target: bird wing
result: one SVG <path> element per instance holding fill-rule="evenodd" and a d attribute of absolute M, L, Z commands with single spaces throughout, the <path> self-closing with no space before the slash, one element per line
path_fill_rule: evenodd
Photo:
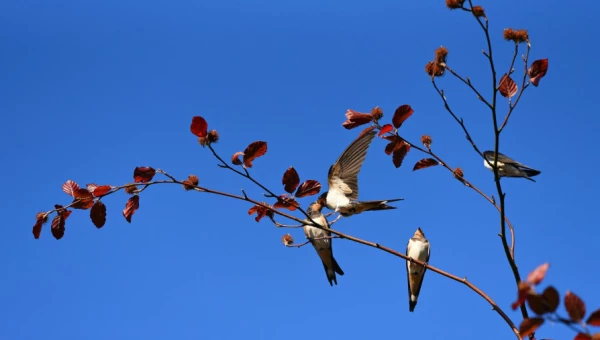
<path fill-rule="evenodd" d="M 367 150 L 377 131 L 371 131 L 360 136 L 348 146 L 339 158 L 330 168 L 328 174 L 328 182 L 329 190 L 335 190 L 340 191 L 351 200 L 357 200 L 358 196 L 358 175 L 366 156 Z"/>

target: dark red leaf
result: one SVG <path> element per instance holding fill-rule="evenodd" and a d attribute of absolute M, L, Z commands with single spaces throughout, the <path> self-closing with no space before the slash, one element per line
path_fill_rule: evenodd
<path fill-rule="evenodd" d="M 109 185 L 101 185 L 103 186 L 98 186 L 92 190 L 91 191 L 95 197 L 100 197 L 105 195 L 112 190 L 112 187 Z"/>
<path fill-rule="evenodd" d="M 558 308 L 560 301 L 560 299 L 558 291 L 552 286 L 549 286 L 543 291 L 542 296 L 545 308 L 547 309 L 547 312 L 553 313 Z"/>
<path fill-rule="evenodd" d="M 65 218 L 63 214 L 57 214 L 52 221 L 51 228 L 52 235 L 58 240 L 62 238 L 64 236 L 65 228 Z"/>
<path fill-rule="evenodd" d="M 548 59 L 541 59 L 533 62 L 531 66 L 528 71 L 528 76 L 529 74 L 531 84 L 532 84 L 537 87 L 538 86 L 541 79 L 542 78 L 546 75 L 548 68 Z"/>
<path fill-rule="evenodd" d="M 564 304 L 570 318 L 573 322 L 577 322 L 581 321 L 584 317 L 586 312 L 585 303 L 575 294 L 568 290 L 564 298 Z"/>
<path fill-rule="evenodd" d="M 131 223 L 131 219 L 133 215 L 139 207 L 139 196 L 137 195 L 133 195 L 135 196 L 130 197 L 126 204 L 126 206 L 124 210 L 123 211 L 123 215 L 128 222 Z"/>
<path fill-rule="evenodd" d="M 392 159 L 394 164 L 397 169 L 401 166 L 404 159 L 406 155 L 410 150 L 410 145 L 407 144 L 403 142 L 393 153 Z"/>
<path fill-rule="evenodd" d="M 514 96 L 517 92 L 518 91 L 518 87 L 517 85 L 508 74 L 504 74 L 504 76 L 500 79 L 499 86 L 498 88 L 502 96 L 506 98 L 510 98 Z"/>
<path fill-rule="evenodd" d="M 90 217 L 93 223 L 98 229 L 102 228 L 106 221 L 106 208 L 105 204 L 101 201 L 98 200 L 93 206 L 91 209 L 90 213 Z"/>
<path fill-rule="evenodd" d="M 86 189 L 82 188 L 76 191 L 75 191 L 73 196 L 75 197 L 75 198 L 71 207 L 77 209 L 81 209 L 85 210 L 90 208 L 94 205 L 93 195 Z"/>
<path fill-rule="evenodd" d="M 66 193 L 71 196 L 74 196 L 74 192 L 75 192 L 80 189 L 79 185 L 75 182 L 71 180 L 67 180 L 62 186 L 62 190 Z"/>
<path fill-rule="evenodd" d="M 549 267 L 549 263 L 545 263 L 539 266 L 528 274 L 527 281 L 531 283 L 531 284 L 535 286 L 542 282 L 544 278 Z"/>
<path fill-rule="evenodd" d="M 422 169 L 427 168 L 433 166 L 439 165 L 439 162 L 436 160 L 432 158 L 426 158 L 418 161 L 413 168 L 413 171 Z"/>
<path fill-rule="evenodd" d="M 267 216 L 273 217 L 273 211 L 264 207 L 260 205 L 256 205 L 249 209 L 248 214 L 251 215 L 257 212 L 257 216 L 255 217 L 255 221 L 258 222 L 264 217 Z M 267 204 L 263 202 L 263 204 L 267 205 L 268 206 Z"/>
<path fill-rule="evenodd" d="M 542 318 L 527 318 L 529 319 L 524 319 L 521 323 L 519 327 L 519 331 L 520 337 L 524 339 L 531 334 L 532 334 L 543 324 L 545 320 Z"/>
<path fill-rule="evenodd" d="M 151 181 L 156 173 L 155 169 L 151 167 L 136 167 L 133 174 L 135 183 L 146 183 Z"/>
<path fill-rule="evenodd" d="M 291 167 L 286 170 L 286 171 L 283 176 L 282 181 L 283 186 L 284 184 L 284 190 L 289 193 L 291 194 L 295 191 L 299 184 L 300 180 L 299 176 L 296 170 L 292 167 Z"/>
<path fill-rule="evenodd" d="M 410 106 L 411 105 L 403 105 L 399 107 L 396 110 L 392 119 L 392 122 L 395 128 L 399 128 L 403 123 L 408 118 L 412 115 L 414 111 Z"/>
<path fill-rule="evenodd" d="M 62 215 L 64 220 L 66 221 L 69 216 L 71 215 L 72 211 L 68 210 L 65 210 L 61 212 L 60 213 L 58 213 Z"/>
<path fill-rule="evenodd" d="M 191 132 L 198 137 L 205 137 L 207 134 L 208 125 L 204 118 L 199 116 L 194 116 L 190 128 Z"/>
<path fill-rule="evenodd" d="M 32 231 L 33 234 L 35 239 L 39 239 L 44 221 L 43 219 L 37 219 Z"/>
<path fill-rule="evenodd" d="M 393 136 L 385 136 L 384 138 L 391 141 L 387 144 L 385 150 L 385 154 L 390 155 L 404 143 L 404 142 L 401 138 L 396 135 L 391 135 Z"/>
<path fill-rule="evenodd" d="M 306 181 L 302 183 L 296 192 L 295 196 L 299 198 L 303 198 L 302 197 L 314 195 L 319 193 L 321 189 L 321 185 L 318 181 L 314 180 L 306 180 Z"/>
<path fill-rule="evenodd" d="M 600 309 L 598 309 L 591 314 L 586 321 L 587 324 L 591 326 L 600 326 Z"/>
<path fill-rule="evenodd" d="M 574 340 L 591 340 L 593 339 L 591 335 L 588 335 L 584 333 L 579 333 L 575 336 Z"/>
<path fill-rule="evenodd" d="M 298 202 L 292 197 L 288 197 L 287 195 L 281 195 L 277 197 L 278 201 L 272 206 L 275 208 L 282 208 L 287 209 L 291 211 L 295 211 L 299 206 Z"/>
<path fill-rule="evenodd" d="M 393 126 L 390 124 L 384 124 L 386 125 L 382 126 L 378 135 L 379 136 L 381 136 L 393 130 Z"/>
<path fill-rule="evenodd" d="M 346 116 L 347 120 L 342 124 L 346 129 L 350 129 L 369 123 L 373 120 L 373 116 L 370 114 L 366 114 L 362 113 L 349 109 L 348 109 L 346 113 Z"/>
<path fill-rule="evenodd" d="M 527 297 L 533 289 L 529 283 L 525 281 L 521 281 L 518 286 L 518 296 L 517 301 L 513 302 L 511 306 L 512 309 L 515 310 L 522 305 L 526 301 Z"/>
<path fill-rule="evenodd" d="M 246 167 L 251 168 L 253 160 L 263 155 L 267 152 L 267 143 L 263 141 L 257 141 L 252 143 L 245 149 L 243 157 L 243 162 Z"/>

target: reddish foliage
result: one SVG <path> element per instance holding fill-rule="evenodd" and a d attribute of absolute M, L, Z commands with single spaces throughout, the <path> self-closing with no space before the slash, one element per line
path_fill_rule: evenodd
<path fill-rule="evenodd" d="M 66 217 L 65 219 L 64 214 L 58 214 L 52 219 L 51 230 L 52 234 L 57 240 L 61 239 L 64 235 L 65 229 L 65 223 Z"/>
<path fill-rule="evenodd" d="M 410 106 L 411 105 L 403 105 L 399 107 L 396 110 L 392 119 L 392 124 L 393 122 L 394 127 L 399 128 L 403 123 L 408 118 L 412 115 L 414 111 Z"/>
<path fill-rule="evenodd" d="M 137 195 L 133 195 L 135 196 L 130 197 L 126 204 L 126 206 L 124 210 L 123 211 L 123 215 L 128 222 L 131 223 L 131 219 L 133 215 L 139 207 L 139 196 Z"/>
<path fill-rule="evenodd" d="M 134 169 L 134 173 L 133 175 L 135 184 L 136 183 L 146 183 L 151 181 L 156 173 L 155 169 L 151 167 L 137 167 Z"/>
<path fill-rule="evenodd" d="M 194 116 L 190 128 L 191 132 L 198 137 L 206 137 L 207 133 L 208 125 L 206 121 L 203 117 L 198 116 Z"/>
<path fill-rule="evenodd" d="M 38 218 L 32 230 L 32 234 L 33 233 L 35 239 L 39 239 L 41 233 L 42 227 L 45 222 L 46 221 L 42 218 Z"/>
<path fill-rule="evenodd" d="M 106 207 L 104 203 L 98 200 L 93 206 L 91 209 L 90 213 L 90 217 L 93 223 L 98 229 L 103 227 L 106 221 Z"/>
<path fill-rule="evenodd" d="M 531 283 L 531 284 L 535 286 L 542 282 L 544 278 L 549 267 L 549 263 L 545 263 L 539 266 L 528 274 L 527 281 Z"/>
<path fill-rule="evenodd" d="M 393 157 L 392 155 L 393 162 L 396 168 L 398 168 L 401 166 L 404 159 L 406 155 L 410 150 L 410 145 L 403 142 L 402 142 L 400 146 L 393 152 Z"/>
<path fill-rule="evenodd" d="M 275 208 L 282 208 L 287 209 L 291 211 L 295 211 L 299 206 L 298 202 L 292 197 L 290 197 L 286 195 L 281 195 L 277 197 L 278 201 L 272 206 Z"/>
<path fill-rule="evenodd" d="M 426 158 L 418 161 L 413 168 L 413 172 L 414 171 L 426 168 L 433 166 L 439 165 L 439 162 L 436 160 L 432 158 Z"/>
<path fill-rule="evenodd" d="M 560 297 L 558 292 L 554 287 L 550 286 L 546 288 L 542 294 L 544 305 L 547 309 L 547 312 L 553 313 L 558 307 L 560 302 Z"/>
<path fill-rule="evenodd" d="M 306 180 L 306 181 L 302 183 L 296 192 L 295 196 L 299 198 L 314 195 L 319 193 L 321 189 L 321 185 L 318 181 L 314 180 Z"/>
<path fill-rule="evenodd" d="M 256 205 L 249 209 L 248 214 L 251 215 L 257 212 L 257 216 L 255 217 L 255 221 L 258 222 L 264 217 L 266 216 L 273 217 L 273 211 L 267 208 L 260 205 Z M 264 205 L 267 206 L 269 205 L 263 202 Z"/>
<path fill-rule="evenodd" d="M 84 210 L 88 209 L 92 207 L 94 203 L 93 195 L 86 189 L 82 188 L 74 192 L 74 196 L 75 198 L 72 205 L 70 206 L 76 209 L 82 209 Z"/>
<path fill-rule="evenodd" d="M 533 62 L 531 66 L 528 71 L 528 76 L 529 74 L 531 84 L 532 84 L 537 87 L 538 86 L 541 79 L 542 78 L 546 75 L 548 68 L 548 59 L 541 59 Z"/>
<path fill-rule="evenodd" d="M 592 336 L 584 333 L 579 333 L 575 336 L 574 340 L 591 340 L 593 339 Z"/>
<path fill-rule="evenodd" d="M 564 304 L 569 316 L 572 321 L 577 322 L 581 321 L 585 315 L 586 311 L 585 304 L 578 296 L 568 290 L 564 298 Z"/>
<path fill-rule="evenodd" d="M 300 180 L 299 176 L 296 170 L 292 167 L 291 167 L 286 170 L 286 171 L 283 176 L 282 181 L 283 186 L 284 184 L 284 190 L 289 193 L 291 194 L 295 191 L 299 184 Z"/>
<path fill-rule="evenodd" d="M 404 141 L 399 137 L 397 135 L 394 135 L 390 136 L 386 136 L 382 137 L 390 141 L 391 142 L 386 145 L 385 152 L 387 155 L 391 155 L 397 148 L 399 148 Z"/>
<path fill-rule="evenodd" d="M 358 126 L 360 126 L 369 123 L 373 120 L 373 116 L 370 114 L 361 113 L 350 109 L 348 109 L 346 113 L 346 116 L 347 120 L 343 122 L 342 126 L 348 129 L 352 129 Z"/>
<path fill-rule="evenodd" d="M 511 306 L 512 309 L 515 310 L 525 302 L 529 293 L 532 291 L 532 287 L 529 283 L 525 281 L 521 281 L 518 286 L 518 296 L 517 301 L 513 302 Z"/>
<path fill-rule="evenodd" d="M 236 152 L 231 158 L 232 164 L 237 165 L 241 165 L 242 163 L 242 162 L 239 157 L 244 155 L 244 153 L 240 151 L 241 152 Z"/>
<path fill-rule="evenodd" d="M 390 124 L 384 124 L 386 125 L 382 126 L 378 135 L 379 136 L 381 136 L 393 130 L 393 126 Z"/>
<path fill-rule="evenodd" d="M 499 86 L 499 88 L 498 88 L 502 96 L 506 98 L 510 98 L 514 96 L 517 92 L 518 91 L 518 87 L 514 80 L 507 74 L 503 74 L 505 75 L 500 79 Z"/>
<path fill-rule="evenodd" d="M 586 321 L 587 324 L 591 326 L 600 326 L 600 309 L 598 309 L 591 314 Z"/>
<path fill-rule="evenodd" d="M 74 193 L 80 189 L 79 185 L 75 182 L 71 180 L 67 180 L 62 186 L 62 190 L 66 193 L 71 196 L 74 196 Z"/>
<path fill-rule="evenodd" d="M 543 324 L 545 320 L 542 318 L 527 318 L 529 319 L 524 319 L 521 323 L 519 327 L 519 332 L 521 337 L 524 338 L 532 334 Z"/>
<path fill-rule="evenodd" d="M 252 143 L 245 149 L 243 157 L 243 162 L 246 167 L 251 168 L 253 160 L 263 155 L 267 152 L 267 143 L 263 141 L 257 141 Z"/>
<path fill-rule="evenodd" d="M 287 234 L 282 237 L 282 241 L 285 246 L 289 246 L 289 245 L 293 244 L 293 237 L 289 234 Z"/>
<path fill-rule="evenodd" d="M 92 190 L 91 191 L 88 186 L 88 190 L 96 197 L 100 197 L 105 195 L 112 190 L 112 187 L 109 185 L 103 185 L 101 186 L 97 186 Z"/>

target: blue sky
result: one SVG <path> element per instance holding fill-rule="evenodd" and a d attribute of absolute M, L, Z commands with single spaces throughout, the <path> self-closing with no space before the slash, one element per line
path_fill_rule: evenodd
<path fill-rule="evenodd" d="M 410 104 L 416 112 L 402 127 L 402 135 L 414 142 L 424 133 L 433 136 L 434 150 L 489 195 L 496 192 L 491 172 L 485 169 L 458 126 L 446 112 L 423 69 L 441 44 L 450 49 L 448 64 L 489 94 L 489 71 L 481 54 L 485 40 L 475 21 L 467 13 L 447 11 L 443 1 L 218 1 L 56 1 L 4 1 L 0 6 L 0 110 L 4 121 L 0 126 L 4 235 L 0 239 L 1 339 L 228 339 L 423 338 L 508 339 L 514 335 L 487 303 L 460 284 L 428 271 L 415 313 L 408 313 L 405 262 L 376 250 L 346 241 L 335 240 L 335 256 L 347 275 L 338 278 L 339 286 L 329 287 L 319 259 L 312 248 L 285 249 L 279 239 L 287 230 L 278 230 L 265 220 L 258 224 L 246 214 L 250 204 L 181 190 L 178 186 L 153 187 L 143 193 L 131 226 L 120 214 L 128 197 L 123 193 L 107 197 L 108 219 L 105 228 L 96 230 L 85 211 L 76 211 L 68 220 L 65 238 L 55 241 L 46 225 L 39 241 L 30 235 L 36 213 L 70 201 L 60 188 L 65 181 L 118 185 L 132 181 L 133 168 L 146 165 L 164 169 L 180 179 L 195 173 L 203 186 L 236 193 L 242 188 L 257 198 L 263 191 L 218 166 L 207 149 L 202 149 L 188 130 L 192 115 L 202 115 L 222 136 L 216 148 L 225 158 L 256 140 L 268 141 L 268 154 L 255 161 L 252 173 L 267 186 L 283 194 L 280 177 L 289 166 L 295 166 L 302 179 L 325 181 L 328 168 L 360 131 L 341 128 L 347 108 L 365 112 L 379 105 L 389 121 L 397 105 Z M 568 288 L 584 298 L 590 312 L 600 307 L 593 269 L 599 232 L 593 201 L 597 201 L 594 154 L 598 124 L 593 57 L 597 30 L 592 16 L 600 5 L 590 1 L 584 10 L 554 2 L 510 0 L 482 2 L 490 18 L 497 65 L 507 70 L 513 44 L 501 40 L 503 27 L 528 28 L 532 42 L 531 60 L 549 58 L 549 70 L 539 88 L 528 88 L 503 135 L 501 152 L 543 171 L 536 183 L 515 179 L 502 181 L 507 195 L 507 212 L 517 231 L 517 260 L 523 276 L 543 261 L 552 263 L 546 279 L 564 294 Z M 383 152 L 385 141 L 375 140 L 359 177 L 362 199 L 404 197 L 397 210 L 362 214 L 335 225 L 341 231 L 403 251 L 414 230 L 421 226 L 432 245 L 430 264 L 468 279 L 485 291 L 518 323 L 521 314 L 509 310 L 517 292 L 498 237 L 498 216 L 491 205 L 453 179 L 442 167 L 411 172 L 413 163 L 425 156 L 413 149 L 399 170 Z M 469 91 L 449 75 L 438 82 L 482 149 L 493 148 L 491 116 Z M 560 325 L 544 325 L 538 337 L 568 338 L 574 334 Z M 303 237 L 300 229 L 291 231 L 298 241 Z"/>

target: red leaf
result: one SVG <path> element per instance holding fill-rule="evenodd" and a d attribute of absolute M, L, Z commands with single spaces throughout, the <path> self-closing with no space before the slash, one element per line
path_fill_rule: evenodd
<path fill-rule="evenodd" d="M 549 286 L 543 291 L 542 296 L 544 304 L 544 305 L 548 312 L 552 313 L 558 308 L 560 301 L 560 299 L 558 291 L 552 286 Z"/>
<path fill-rule="evenodd" d="M 600 309 L 598 309 L 591 314 L 586 321 L 587 324 L 591 326 L 600 326 Z"/>
<path fill-rule="evenodd" d="M 41 233 L 42 227 L 44 223 L 44 220 L 40 218 L 38 218 L 32 230 L 32 232 L 34 236 L 35 239 L 39 239 Z"/>
<path fill-rule="evenodd" d="M 407 144 L 403 142 L 394 152 L 393 155 L 393 162 L 396 168 L 398 168 L 401 166 L 404 159 L 406 155 L 410 150 L 410 145 Z"/>
<path fill-rule="evenodd" d="M 347 120 L 342 124 L 346 129 L 350 129 L 369 123 L 373 120 L 373 116 L 370 114 L 366 114 L 362 113 L 349 109 L 348 109 L 346 113 L 346 116 Z"/>
<path fill-rule="evenodd" d="M 94 200 L 92 194 L 86 189 L 82 188 L 74 192 L 74 198 L 75 198 L 71 207 L 77 209 L 81 209 L 85 210 L 90 208 L 94 205 Z"/>
<path fill-rule="evenodd" d="M 93 223 L 98 229 L 102 228 L 106 221 L 106 207 L 104 203 L 98 200 L 93 206 L 91 209 L 90 213 L 90 217 Z"/>
<path fill-rule="evenodd" d="M 390 143 L 386 146 L 385 151 L 387 155 L 391 155 L 394 151 L 400 147 L 403 142 L 401 138 L 396 135 L 391 135 L 393 136 L 385 136 L 384 138 L 391 141 L 390 142 Z"/>
<path fill-rule="evenodd" d="M 251 168 L 253 160 L 263 155 L 267 152 L 267 143 L 263 141 L 257 141 L 252 143 L 245 149 L 243 157 L 243 162 L 246 167 Z"/>
<path fill-rule="evenodd" d="M 66 193 L 71 196 L 74 196 L 74 192 L 75 192 L 80 189 L 79 185 L 75 182 L 71 180 L 67 180 L 62 186 L 62 190 Z"/>
<path fill-rule="evenodd" d="M 133 174 L 135 183 L 146 183 L 151 181 L 156 173 L 155 169 L 151 167 L 136 167 Z"/>
<path fill-rule="evenodd" d="M 299 206 L 298 202 L 292 197 L 288 197 L 287 195 L 281 195 L 277 197 L 278 201 L 272 206 L 275 208 L 283 208 L 287 209 L 291 211 L 295 211 Z"/>
<path fill-rule="evenodd" d="M 544 278 L 549 267 L 549 263 L 544 263 L 538 267 L 528 274 L 527 281 L 531 283 L 531 284 L 535 286 L 542 282 Z"/>
<path fill-rule="evenodd" d="M 191 132 L 198 137 L 205 137 L 207 134 L 208 125 L 204 118 L 199 116 L 194 116 L 190 128 Z"/>
<path fill-rule="evenodd" d="M 584 333 L 579 333 L 575 336 L 574 340 L 591 340 L 593 339 L 592 336 L 588 335 Z"/>
<path fill-rule="evenodd" d="M 65 219 L 64 215 L 60 213 L 56 215 L 52 221 L 51 228 L 52 235 L 58 240 L 62 238 L 64 236 L 65 228 L 65 223 L 66 217 Z"/>
<path fill-rule="evenodd" d="M 283 176 L 282 181 L 283 186 L 284 184 L 284 190 L 289 193 L 291 194 L 295 191 L 299 184 L 300 180 L 299 176 L 296 170 L 292 167 L 291 167 L 286 170 L 286 171 Z"/>
<path fill-rule="evenodd" d="M 569 316 L 572 321 L 577 322 L 581 321 L 585 315 L 586 311 L 585 304 L 579 297 L 570 291 L 567 292 L 564 298 L 564 304 Z"/>
<path fill-rule="evenodd" d="M 541 79 L 542 78 L 546 75 L 548 68 L 548 59 L 541 59 L 533 62 L 531 66 L 528 71 L 529 79 L 532 84 L 537 87 L 538 86 Z"/>
<path fill-rule="evenodd" d="M 89 191 L 93 193 L 94 191 L 98 186 L 98 185 L 94 183 L 90 183 L 86 185 L 86 186 L 88 190 Z"/>
<path fill-rule="evenodd" d="M 514 96 L 517 92 L 518 91 L 518 87 L 517 85 L 508 74 L 504 74 L 504 76 L 500 79 L 499 86 L 498 88 L 502 96 L 506 98 L 510 98 Z"/>
<path fill-rule="evenodd" d="M 137 195 L 133 195 L 135 196 L 130 197 L 126 204 L 126 206 L 124 210 L 123 211 L 123 215 L 128 222 L 131 223 L 131 219 L 136 210 L 139 208 L 139 196 Z"/>
<path fill-rule="evenodd" d="M 403 123 L 408 118 L 412 115 L 414 111 L 410 106 L 411 105 L 403 105 L 399 107 L 396 110 L 392 119 L 392 122 L 395 128 L 399 128 Z"/>
<path fill-rule="evenodd" d="M 321 185 L 318 181 L 314 180 L 306 180 L 306 181 L 302 183 L 296 192 L 295 196 L 298 198 L 302 198 L 302 197 L 314 195 L 319 193 L 321 189 Z"/>
<path fill-rule="evenodd" d="M 433 166 L 439 165 L 439 162 L 436 160 L 432 158 L 424 158 L 426 159 L 421 159 L 421 160 L 417 162 L 413 168 L 413 172 L 414 171 L 426 168 Z"/>
<path fill-rule="evenodd" d="M 109 185 L 101 185 L 103 186 L 98 186 L 96 187 L 92 190 L 90 190 L 93 194 L 96 197 L 100 197 L 105 195 L 112 190 L 112 187 Z"/>
<path fill-rule="evenodd" d="M 393 126 L 390 124 L 384 124 L 386 125 L 382 126 L 378 135 L 379 136 L 381 136 L 393 130 Z"/>
<path fill-rule="evenodd" d="M 522 305 L 526 301 L 527 297 L 532 290 L 533 290 L 529 283 L 525 281 L 521 281 L 518 286 L 518 296 L 517 301 L 513 302 L 511 305 L 512 310 L 515 310 Z"/>
<path fill-rule="evenodd" d="M 239 157 L 244 155 L 244 153 L 240 151 L 241 152 L 235 152 L 237 153 L 233 154 L 231 158 L 232 164 L 237 165 L 241 165 L 242 163 L 242 162 Z"/>
<path fill-rule="evenodd" d="M 251 215 L 257 212 L 257 216 L 255 217 L 255 221 L 258 222 L 264 217 L 268 215 L 268 216 L 272 217 L 273 215 L 273 211 L 264 207 L 259 205 L 256 205 L 249 209 L 248 214 Z M 267 204 L 263 202 L 263 204 L 267 205 Z"/>
<path fill-rule="evenodd" d="M 521 337 L 523 339 L 531 334 L 532 334 L 543 324 L 545 320 L 542 318 L 527 318 L 529 319 L 524 319 L 521 323 L 519 327 L 519 333 Z"/>

